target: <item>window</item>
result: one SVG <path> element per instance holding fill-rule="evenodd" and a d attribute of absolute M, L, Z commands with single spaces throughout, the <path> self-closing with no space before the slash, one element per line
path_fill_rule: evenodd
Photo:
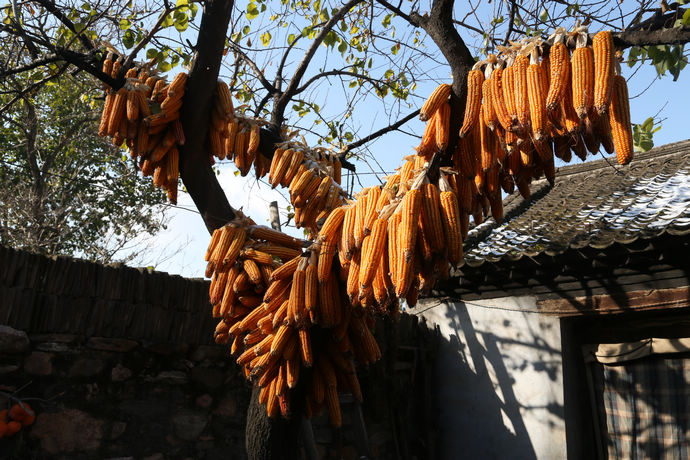
<path fill-rule="evenodd" d="M 596 449 L 600 458 L 617 459 L 689 459 L 690 453 L 690 339 L 649 338 L 625 343 L 589 345 L 583 347 L 586 362 L 592 412 L 595 418 Z"/>

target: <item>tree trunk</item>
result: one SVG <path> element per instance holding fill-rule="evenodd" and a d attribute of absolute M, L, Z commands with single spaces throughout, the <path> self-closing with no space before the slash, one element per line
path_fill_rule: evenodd
<path fill-rule="evenodd" d="M 290 391 L 291 411 L 290 417 L 286 419 L 279 416 L 274 419 L 268 417 L 265 405 L 258 404 L 260 389 L 254 386 L 247 416 L 245 436 L 245 442 L 248 460 L 293 460 L 301 457 L 299 446 L 301 421 L 304 410 L 303 404 L 304 400 L 304 385 L 300 385 L 304 379 L 300 379 L 296 389 Z"/>

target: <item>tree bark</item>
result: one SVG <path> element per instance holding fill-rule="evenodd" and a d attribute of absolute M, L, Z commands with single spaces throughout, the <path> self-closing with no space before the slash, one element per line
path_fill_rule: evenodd
<path fill-rule="evenodd" d="M 303 410 L 304 391 L 300 388 L 304 386 L 298 384 L 298 388 L 290 391 L 291 415 L 287 420 L 279 416 L 273 420 L 267 416 L 266 406 L 258 403 L 260 387 L 254 386 L 247 416 L 245 436 L 245 443 L 248 460 L 291 460 L 299 458 L 299 444 L 301 423 Z"/>
<path fill-rule="evenodd" d="M 235 211 L 230 205 L 211 166 L 211 159 L 206 142 L 211 113 L 213 96 L 219 73 L 228 26 L 234 0 L 210 0 L 205 4 L 197 41 L 195 57 L 190 70 L 185 93 L 185 103 L 182 110 L 181 121 L 186 140 L 180 151 L 180 174 L 182 181 L 200 213 L 209 233 L 222 226 L 235 217 Z"/>

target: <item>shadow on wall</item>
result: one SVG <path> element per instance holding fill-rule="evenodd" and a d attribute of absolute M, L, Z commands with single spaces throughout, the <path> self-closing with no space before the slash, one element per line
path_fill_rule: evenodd
<path fill-rule="evenodd" d="M 561 370 L 560 331 L 556 319 L 523 312 L 428 299 L 409 313 L 417 314 L 436 325 L 442 337 L 436 358 L 434 380 L 437 384 L 434 403 L 438 428 L 438 458 L 445 459 L 457 458 L 460 452 L 463 458 L 565 458 L 565 429 Z"/>

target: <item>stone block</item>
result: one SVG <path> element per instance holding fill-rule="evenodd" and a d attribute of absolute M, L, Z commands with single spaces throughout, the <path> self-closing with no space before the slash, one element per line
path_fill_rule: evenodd
<path fill-rule="evenodd" d="M 0 353 L 24 353 L 28 351 L 30 346 L 30 342 L 26 332 L 4 325 L 0 325 Z"/>
<path fill-rule="evenodd" d="M 214 390 L 221 387 L 225 380 L 225 373 L 217 369 L 197 367 L 191 370 L 191 378 L 193 382 L 208 390 Z"/>
<path fill-rule="evenodd" d="M 39 440 L 42 449 L 48 453 L 54 455 L 75 452 L 86 452 L 95 451 L 100 448 L 103 435 L 102 431 L 103 421 L 92 417 L 89 414 L 76 409 L 67 409 L 57 413 L 39 413 L 35 423 L 30 432 L 30 437 Z"/>
<path fill-rule="evenodd" d="M 159 382 L 179 385 L 188 383 L 188 377 L 186 373 L 181 371 L 162 371 L 156 376 L 155 380 Z"/>
<path fill-rule="evenodd" d="M 53 372 L 53 354 L 42 352 L 32 352 L 29 357 L 26 358 L 24 362 L 24 370 L 28 375 L 45 376 L 50 376 Z"/>
<path fill-rule="evenodd" d="M 126 339 L 98 337 L 90 337 L 87 342 L 87 347 L 96 350 L 116 352 L 129 352 L 139 345 L 137 341 Z"/>
<path fill-rule="evenodd" d="M 105 366 L 103 361 L 99 359 L 89 358 L 80 358 L 73 364 L 68 373 L 68 378 L 89 378 L 97 376 L 102 373 Z"/>
<path fill-rule="evenodd" d="M 111 370 L 111 380 L 114 382 L 122 382 L 129 379 L 132 375 L 132 371 L 128 368 L 119 363 Z"/>
<path fill-rule="evenodd" d="M 187 413 L 183 413 L 175 416 L 172 419 L 175 436 L 180 439 L 186 441 L 196 440 L 204 430 L 208 422 L 207 417 L 202 415 Z"/>

